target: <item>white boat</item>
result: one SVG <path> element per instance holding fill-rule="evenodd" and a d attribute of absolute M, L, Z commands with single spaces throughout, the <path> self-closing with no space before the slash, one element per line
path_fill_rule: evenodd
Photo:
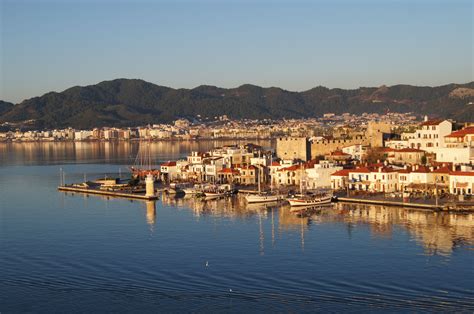
<path fill-rule="evenodd" d="M 204 187 L 203 191 L 202 191 L 205 198 L 206 199 L 214 199 L 223 197 L 227 195 L 228 193 L 228 191 L 225 186 L 211 185 L 213 186 L 208 186 Z"/>
<path fill-rule="evenodd" d="M 290 206 L 294 207 L 301 206 L 315 206 L 327 204 L 331 203 L 332 197 L 332 195 L 326 194 L 327 195 L 317 196 L 297 196 L 290 198 L 287 199 L 290 204 Z"/>
<path fill-rule="evenodd" d="M 304 175 L 300 180 L 300 194 L 287 198 L 288 203 L 289 202 L 291 207 L 309 207 L 322 205 L 331 203 L 332 199 L 332 193 L 304 194 L 303 182 L 306 180 Z M 304 171 L 303 164 L 301 164 L 301 170 Z"/>
<path fill-rule="evenodd" d="M 245 196 L 246 201 L 249 203 L 259 203 L 276 202 L 282 199 L 283 198 L 281 195 L 273 194 L 269 194 L 262 193 L 258 194 L 250 194 Z"/>
<path fill-rule="evenodd" d="M 200 193 L 200 191 L 194 188 L 184 188 L 183 190 L 186 195 L 194 195 Z"/>
<path fill-rule="evenodd" d="M 187 195 L 193 195 L 202 194 L 203 192 L 203 187 L 204 186 L 197 184 L 192 187 L 189 187 L 183 188 L 184 193 Z"/>
<path fill-rule="evenodd" d="M 204 192 L 204 195 L 205 199 L 214 199 L 223 197 L 227 194 L 224 192 Z"/>

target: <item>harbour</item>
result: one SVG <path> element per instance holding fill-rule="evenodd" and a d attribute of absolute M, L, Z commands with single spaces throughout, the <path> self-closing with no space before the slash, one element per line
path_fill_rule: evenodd
<path fill-rule="evenodd" d="M 150 311 L 160 306 L 175 312 L 184 305 L 197 309 L 208 306 L 223 311 L 306 310 L 310 307 L 317 310 L 345 310 L 344 302 L 351 302 L 351 309 L 385 309 L 454 310 L 460 307 L 474 309 L 469 299 L 473 292 L 472 287 L 465 279 L 472 276 L 472 259 L 474 220 L 473 214 L 340 202 L 300 213 L 292 211 L 287 203 L 248 204 L 242 194 L 210 200 L 164 193 L 165 185 L 155 185 L 156 200 L 137 199 L 73 192 L 58 192 L 58 171 L 61 167 L 66 174 L 66 184 L 84 182 L 84 172 L 89 180 L 119 177 L 118 169 L 122 168 L 122 179 L 130 162 L 120 152 L 123 148 L 115 146 L 86 155 L 73 144 L 54 143 L 46 150 L 34 144 L 32 154 L 24 155 L 24 147 L 4 146 L 0 171 L 0 191 L 2 199 L 10 205 L 1 207 L 2 227 L 0 233 L 2 240 L 2 298 L 3 310 L 46 312 L 57 306 L 68 306 L 72 297 L 80 302 L 74 306 L 81 311 Z M 187 155 L 195 147 L 178 151 L 162 149 L 154 158 L 165 161 Z M 382 286 L 372 280 L 381 274 L 386 278 Z M 61 147 L 62 155 L 51 154 L 55 147 Z M 401 274 L 398 269 L 418 270 Z M 376 291 L 378 295 L 376 303 L 371 297 Z M 56 296 L 52 299 L 48 297 L 53 289 Z M 249 186 L 241 190 L 258 190 Z M 452 289 L 449 295 L 440 291 Z"/>
<path fill-rule="evenodd" d="M 474 313 L 474 83 L 472 75 L 472 1 L 344 1 L 94 1 L 0 0 L 2 22 L 0 107 L 0 314 L 13 313 L 414 313 Z"/>

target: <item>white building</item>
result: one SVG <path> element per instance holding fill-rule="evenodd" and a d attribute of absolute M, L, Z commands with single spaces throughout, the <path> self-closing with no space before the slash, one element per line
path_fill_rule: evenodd
<path fill-rule="evenodd" d="M 350 169 L 343 169 L 331 174 L 331 188 L 334 190 L 346 189 L 349 182 L 349 175 Z"/>
<path fill-rule="evenodd" d="M 474 127 L 466 127 L 462 129 L 454 132 L 453 132 L 445 137 L 445 146 L 449 148 L 458 147 L 467 147 L 474 146 Z"/>
<path fill-rule="evenodd" d="M 218 172 L 224 168 L 224 161 L 223 157 L 218 156 L 214 156 L 212 157 L 206 158 L 205 164 L 204 167 L 205 180 L 211 182 L 217 182 L 218 176 Z"/>
<path fill-rule="evenodd" d="M 436 149 L 436 162 L 450 162 L 456 164 L 467 164 L 474 163 L 474 146 L 472 147 L 468 146 L 464 147 L 460 146 L 462 147 L 458 147 L 440 148 Z"/>
<path fill-rule="evenodd" d="M 413 148 L 424 150 L 428 152 L 434 152 L 438 148 L 444 147 L 445 140 L 444 138 L 452 132 L 452 123 L 447 120 L 428 120 L 425 116 L 425 120 L 420 126 L 421 128 L 417 130 L 413 133 L 404 133 L 404 139 L 408 141 L 408 147 Z"/>
<path fill-rule="evenodd" d="M 460 195 L 469 195 L 473 194 L 474 188 L 474 172 L 462 171 L 455 171 L 450 173 L 449 179 L 450 179 L 449 185 L 450 189 L 450 193 Z"/>
<path fill-rule="evenodd" d="M 311 168 L 306 168 L 305 173 L 306 177 L 304 178 L 306 190 L 307 189 L 327 188 L 331 187 L 331 174 L 344 168 L 340 166 L 335 166 L 335 164 L 327 161 L 320 161 L 320 163 L 315 165 Z"/>
<path fill-rule="evenodd" d="M 361 161 L 367 150 L 367 146 L 363 146 L 362 144 L 355 144 L 353 145 L 347 146 L 342 148 L 342 151 L 343 153 L 351 155 L 351 158 L 354 159 Z"/>

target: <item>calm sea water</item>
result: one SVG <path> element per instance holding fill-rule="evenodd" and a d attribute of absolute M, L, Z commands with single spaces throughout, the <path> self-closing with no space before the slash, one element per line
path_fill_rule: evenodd
<path fill-rule="evenodd" d="M 59 182 L 59 168 L 64 168 L 67 182 L 82 181 L 86 172 L 88 177 L 123 174 L 137 152 L 137 144 L 89 143 L 32 143 L 28 144 L 0 144 L 0 313 L 36 312 L 271 312 L 356 311 L 474 311 L 474 215 L 438 213 L 386 207 L 335 205 L 302 218 L 292 214 L 287 206 L 263 208 L 246 206 L 240 198 L 204 202 L 191 199 L 162 198 L 154 203 L 59 193 L 56 189 Z M 153 143 L 152 150 L 154 159 L 162 161 L 186 155 L 190 150 L 207 149 L 220 143 L 205 142 L 201 143 Z"/>

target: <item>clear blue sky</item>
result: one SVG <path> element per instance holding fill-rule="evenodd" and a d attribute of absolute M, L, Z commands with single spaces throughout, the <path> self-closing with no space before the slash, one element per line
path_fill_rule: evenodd
<path fill-rule="evenodd" d="M 87 0 L 81 1 L 1 0 L 1 70 L 0 99 L 16 102 L 51 91 L 61 91 L 74 85 L 87 85 L 116 78 L 140 78 L 157 84 L 178 88 L 192 88 L 202 84 L 233 87 L 248 83 L 264 86 L 276 86 L 291 90 L 304 90 L 320 85 L 331 87 L 352 88 L 403 83 L 419 85 L 440 85 L 453 82 L 462 83 L 473 80 L 473 26 L 474 12 L 472 0 L 420 1 L 226 1 L 137 1 Z"/>

